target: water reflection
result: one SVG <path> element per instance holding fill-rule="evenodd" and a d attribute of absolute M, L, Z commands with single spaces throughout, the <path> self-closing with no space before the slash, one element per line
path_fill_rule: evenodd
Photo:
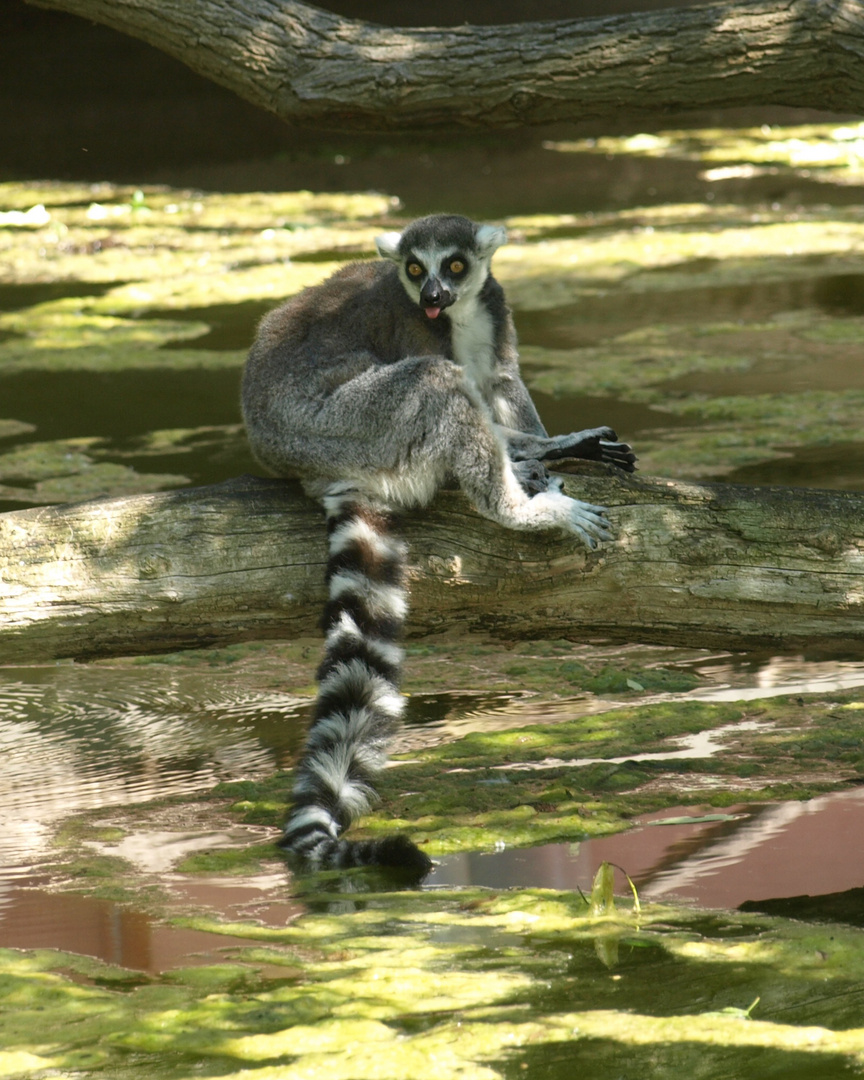
<path fill-rule="evenodd" d="M 115 669 L 62 666 L 5 671 L 0 702 L 0 946 L 69 948 L 149 972 L 188 962 L 188 952 L 202 950 L 206 961 L 229 942 L 154 927 L 145 916 L 103 902 L 43 892 L 37 869 L 58 820 L 74 812 L 203 790 L 220 780 L 261 777 L 291 763 L 303 742 L 309 699 L 246 687 L 228 670 L 139 665 Z M 802 802 L 734 807 L 719 814 L 704 807 L 686 807 L 640 818 L 627 833 L 574 845 L 561 844 L 442 858 L 427 886 L 544 887 L 588 891 L 599 863 L 610 861 L 626 869 L 644 899 L 685 901 L 711 907 L 810 893 L 841 893 L 864 886 L 864 859 L 857 841 L 864 829 L 864 791 L 850 791 Z M 265 880 L 185 878 L 174 870 L 180 858 L 199 849 L 246 845 L 270 834 L 245 825 L 225 832 L 175 830 L 169 825 L 160 832 L 135 832 L 115 843 L 93 844 L 94 852 L 122 857 L 169 889 L 180 903 L 208 907 L 224 915 L 282 925 L 298 913 L 287 872 L 279 871 Z M 588 694 L 548 703 L 507 693 L 414 694 L 401 749 L 464 733 L 566 718 L 615 706 Z M 778 658 L 762 659 L 682 653 L 678 660 L 698 665 L 709 686 L 688 696 L 736 699 L 864 683 L 861 663 Z M 708 753 L 705 745 L 676 753 Z"/>
<path fill-rule="evenodd" d="M 143 912 L 102 899 L 66 893 L 58 894 L 37 889 L 19 888 L 0 898 L 0 947 L 28 949 L 52 948 L 93 957 L 125 968 L 154 974 L 181 966 L 210 964 L 226 960 L 226 953 L 237 947 L 248 947 L 249 940 L 224 935 L 162 925 Z"/>
<path fill-rule="evenodd" d="M 864 857 L 859 840 L 864 830 L 864 790 L 826 795 L 809 801 L 750 806 L 743 804 L 721 812 L 701 806 L 677 808 L 638 818 L 629 832 L 575 844 L 552 844 L 530 849 L 508 849 L 490 854 L 470 853 L 443 857 L 426 883 L 430 887 L 478 885 L 493 888 L 534 887 L 590 891 L 593 876 L 604 860 L 626 870 L 643 900 L 684 902 L 704 907 L 736 908 L 746 902 L 771 898 L 841 893 L 864 886 Z M 617 872 L 616 892 L 630 893 L 624 876 Z"/>
<path fill-rule="evenodd" d="M 0 689 L 0 854 L 7 878 L 27 870 L 44 849 L 54 823 L 64 816 L 85 810 L 204 790 L 221 781 L 266 776 L 291 765 L 304 740 L 310 699 L 246 684 L 226 669 L 145 664 L 119 668 L 66 665 L 28 669 L 5 669 Z M 419 693 L 409 697 L 406 723 L 395 744 L 396 751 L 407 751 L 477 731 L 505 730 L 537 722 L 549 723 L 616 707 L 616 700 L 583 693 L 549 702 L 518 692 Z M 805 660 L 800 657 L 761 658 L 635 647 L 624 651 L 644 661 L 696 668 L 703 686 L 685 696 L 705 700 L 741 700 L 781 694 L 828 692 L 864 684 L 864 666 L 858 660 Z M 667 756 L 705 756 L 711 748 L 704 738 L 699 744 L 670 747 Z"/>
<path fill-rule="evenodd" d="M 43 850 L 50 825 L 61 817 L 87 809 L 145 801 L 160 796 L 203 790 L 224 779 L 267 775 L 291 761 L 303 737 L 307 701 L 285 694 L 236 690 L 229 677 L 153 669 L 115 670 L 67 667 L 22 670 L 6 669 L 0 695 L 0 862 L 8 867 L 25 866 Z"/>

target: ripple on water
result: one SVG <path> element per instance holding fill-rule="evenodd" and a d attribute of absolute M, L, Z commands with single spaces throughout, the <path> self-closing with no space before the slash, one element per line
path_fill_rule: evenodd
<path fill-rule="evenodd" d="M 110 670 L 61 667 L 7 672 L 0 693 L 0 857 L 8 865 L 23 865 L 43 847 L 48 827 L 62 816 L 84 810 L 206 789 L 221 780 L 267 775 L 293 758 L 305 727 L 306 701 L 287 694 L 237 692 L 227 680 L 159 669 Z"/>

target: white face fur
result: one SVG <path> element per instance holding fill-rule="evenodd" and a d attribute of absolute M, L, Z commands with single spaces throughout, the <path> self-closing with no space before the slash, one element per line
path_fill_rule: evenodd
<path fill-rule="evenodd" d="M 439 243 L 433 235 L 422 237 L 408 247 L 402 243 L 404 234 L 395 232 L 387 233 L 376 238 L 376 247 L 379 255 L 397 264 L 400 278 L 407 293 L 415 303 L 426 308 L 427 313 L 463 306 L 478 296 L 489 273 L 492 254 L 506 241 L 506 230 L 501 226 L 481 225 L 475 227 L 473 237 L 467 237 L 463 244 Z M 429 305 L 428 290 L 435 290 L 436 282 L 446 297 L 446 302 L 438 307 Z"/>

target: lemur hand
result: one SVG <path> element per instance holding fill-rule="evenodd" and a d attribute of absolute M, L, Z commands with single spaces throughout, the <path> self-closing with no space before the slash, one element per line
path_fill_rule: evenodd
<path fill-rule="evenodd" d="M 636 456 L 629 444 L 618 442 L 616 432 L 608 427 L 598 427 L 567 435 L 555 437 L 555 445 L 542 454 L 541 461 L 551 461 L 572 458 L 603 461 L 614 465 L 628 472 L 633 472 L 635 468 Z"/>

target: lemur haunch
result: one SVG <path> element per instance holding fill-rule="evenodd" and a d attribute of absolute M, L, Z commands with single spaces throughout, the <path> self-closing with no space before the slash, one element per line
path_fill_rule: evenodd
<path fill-rule="evenodd" d="M 406 546 L 389 532 L 390 510 L 427 505 L 446 482 L 455 480 L 480 513 L 506 527 L 521 530 L 562 529 L 579 537 L 590 548 L 612 536 L 604 509 L 566 497 L 541 463 L 566 456 L 606 460 L 632 472 L 634 453 L 607 427 L 549 438 L 519 374 L 515 329 L 502 289 L 489 270 L 492 254 L 506 239 L 506 230 L 455 216 L 435 214 L 375 240 L 382 261 L 350 263 L 319 286 L 309 288 L 264 318 L 244 371 L 242 398 L 247 433 L 258 460 L 280 477 L 299 477 L 308 493 L 324 503 L 329 537 L 328 600 L 322 620 L 326 641 L 313 723 L 296 774 L 292 809 L 282 843 L 297 864 L 310 868 L 397 864 L 419 873 L 429 866 L 428 858 L 404 838 L 349 843 L 339 836 L 374 798 L 373 777 L 385 765 L 387 744 L 404 711 L 399 682 L 402 653 L 397 644 L 408 608 L 404 577 Z"/>

